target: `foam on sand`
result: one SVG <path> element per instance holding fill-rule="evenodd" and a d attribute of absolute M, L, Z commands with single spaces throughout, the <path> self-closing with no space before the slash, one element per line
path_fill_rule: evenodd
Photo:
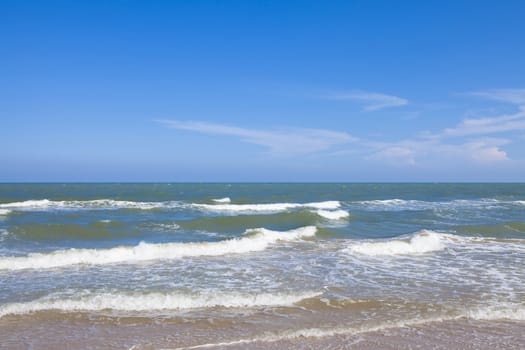
<path fill-rule="evenodd" d="M 142 242 L 136 246 L 123 246 L 106 249 L 75 249 L 59 250 L 47 253 L 32 253 L 26 256 L 18 257 L 0 257 L 0 270 L 11 270 L 34 269 L 64 267 L 79 264 L 98 265 L 120 263 L 133 263 L 151 260 L 176 259 L 186 257 L 209 256 L 217 256 L 229 254 L 239 254 L 264 250 L 270 245 L 280 241 L 292 241 L 307 237 L 315 236 L 317 229 L 313 226 L 308 226 L 288 231 L 274 231 L 262 228 L 246 230 L 242 237 L 216 242 L 168 243 L 154 244 Z"/>
<path fill-rule="evenodd" d="M 7 304 L 0 307 L 0 317 L 8 315 L 16 315 L 48 310 L 54 310 L 63 312 L 112 310 L 123 311 L 145 311 L 178 310 L 218 307 L 235 308 L 243 308 L 267 306 L 291 306 L 303 300 L 318 296 L 322 293 L 311 292 L 293 293 L 263 293 L 253 294 L 232 292 L 198 293 L 187 293 L 175 292 L 129 293 L 108 292 L 104 293 L 91 293 L 78 297 L 47 296 L 33 301 Z"/>
<path fill-rule="evenodd" d="M 444 318 L 439 317 L 421 318 L 417 318 L 395 321 L 386 321 L 375 325 L 365 324 L 353 327 L 314 328 L 308 328 L 296 330 L 284 331 L 274 334 L 265 335 L 258 337 L 235 340 L 227 342 L 214 343 L 210 343 L 192 346 L 176 348 L 171 350 L 198 349 L 225 347 L 235 345 L 258 343 L 272 343 L 281 341 L 307 338 L 319 338 L 346 335 L 354 335 L 358 334 L 378 331 L 382 331 L 395 328 L 411 326 L 434 322 L 454 320 L 460 317 L 455 316 Z"/>
<path fill-rule="evenodd" d="M 430 252 L 444 250 L 446 241 L 450 241 L 450 235 L 427 230 L 422 230 L 417 232 L 406 239 L 396 239 L 377 242 L 370 242 L 358 243 L 350 246 L 347 251 L 354 253 L 371 256 L 390 255 L 403 255 L 422 254 Z"/>
<path fill-rule="evenodd" d="M 452 321 L 464 318 L 469 318 L 477 320 L 494 320 L 498 319 L 521 320 L 525 319 L 525 305 L 507 305 L 499 308 L 499 311 L 495 311 L 494 306 L 489 306 L 474 310 L 465 310 L 442 316 L 418 317 L 401 320 L 384 321 L 376 324 L 364 324 L 352 327 L 314 328 L 308 328 L 296 330 L 285 331 L 275 334 L 265 335 L 258 337 L 233 340 L 228 342 L 212 343 L 198 345 L 173 349 L 174 350 L 215 348 L 215 347 L 257 343 L 271 343 L 286 340 L 291 340 L 301 338 L 320 338 L 347 335 L 354 335 L 371 332 L 382 331 L 396 328 L 417 326 L 437 322 Z"/>
<path fill-rule="evenodd" d="M 224 212 L 278 212 L 292 209 L 305 208 L 323 209 L 327 210 L 332 209 L 336 209 L 340 207 L 340 201 L 325 201 L 323 202 L 301 203 L 276 203 L 254 204 L 194 204 L 195 208 L 211 211 Z"/>
<path fill-rule="evenodd" d="M 525 320 L 525 304 L 518 304 L 506 302 L 503 302 L 479 307 L 474 309 L 468 310 L 465 313 L 468 318 L 479 320 L 495 320 L 500 319 L 521 320 Z"/>

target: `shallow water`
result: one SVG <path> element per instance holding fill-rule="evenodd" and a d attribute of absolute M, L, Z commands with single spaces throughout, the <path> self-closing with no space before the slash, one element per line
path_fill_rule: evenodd
<path fill-rule="evenodd" d="M 43 333 L 30 343 L 36 348 L 52 348 L 52 344 L 82 344 L 86 347 L 129 348 L 185 347 L 222 343 L 232 346 L 271 347 L 277 344 L 301 344 L 301 339 L 335 345 L 340 337 L 352 337 L 395 329 L 423 329 L 428 331 L 454 323 L 480 328 L 485 322 L 495 325 L 513 325 L 508 329 L 524 328 L 525 311 L 525 184 L 0 184 L 0 327 L 7 332 L 0 345 L 6 348 L 24 348 L 24 335 Z M 53 329 L 54 339 L 42 334 Z"/>

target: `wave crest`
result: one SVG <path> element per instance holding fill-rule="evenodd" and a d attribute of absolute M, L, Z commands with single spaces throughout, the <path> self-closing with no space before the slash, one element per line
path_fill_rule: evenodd
<path fill-rule="evenodd" d="M 389 255 L 403 255 L 422 254 L 435 251 L 443 250 L 445 247 L 445 242 L 449 239 L 449 235 L 427 230 L 422 230 L 412 235 L 409 239 L 399 239 L 377 242 L 369 242 L 359 243 L 351 246 L 347 249 L 352 253 L 355 253 L 372 256 Z"/>
<path fill-rule="evenodd" d="M 316 211 L 316 214 L 324 218 L 331 220 L 339 220 L 344 219 L 349 217 L 349 213 L 347 211 L 343 210 L 325 210 L 321 209 Z"/>
<path fill-rule="evenodd" d="M 196 208 L 210 211 L 225 212 L 277 212 L 301 208 L 326 209 L 337 209 L 341 205 L 339 201 L 326 201 L 322 202 L 300 203 L 276 203 L 254 204 L 192 204 Z"/>
<path fill-rule="evenodd" d="M 33 269 L 62 267 L 80 264 L 96 265 L 120 263 L 132 263 L 153 260 L 176 259 L 186 257 L 209 256 L 217 256 L 229 254 L 238 254 L 264 250 L 271 244 L 281 241 L 293 241 L 301 238 L 314 236 L 317 230 L 315 226 L 308 226 L 288 231 L 274 231 L 262 228 L 246 230 L 242 237 L 216 242 L 168 243 L 154 244 L 142 242 L 135 246 L 124 246 L 106 249 L 77 249 L 59 250 L 48 253 L 34 253 L 21 257 L 0 257 L 0 270 L 10 270 Z"/>
<path fill-rule="evenodd" d="M 297 303 L 305 299 L 309 299 L 320 295 L 321 293 L 312 292 L 294 293 L 260 293 L 256 294 L 240 293 L 227 293 L 221 292 L 200 294 L 196 293 L 183 293 L 177 292 L 163 293 L 159 292 L 149 293 L 138 293 L 126 294 L 112 292 L 114 293 L 93 293 L 75 298 L 47 297 L 28 302 L 7 304 L 0 307 L 0 317 L 8 315 L 24 314 L 48 310 L 56 310 L 65 312 L 78 311 L 99 311 L 104 310 L 135 311 L 179 310 L 218 307 L 237 308 L 268 306 L 289 306 Z"/>

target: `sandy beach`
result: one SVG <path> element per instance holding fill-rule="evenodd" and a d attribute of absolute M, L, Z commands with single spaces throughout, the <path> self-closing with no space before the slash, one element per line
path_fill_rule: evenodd
<path fill-rule="evenodd" d="M 521 321 L 476 321 L 464 319 L 390 328 L 376 331 L 355 333 L 350 330 L 345 334 L 326 336 L 301 336 L 291 339 L 264 341 L 252 341 L 248 338 L 243 338 L 245 332 L 232 324 L 220 324 L 203 321 L 189 324 L 179 320 L 165 320 L 161 322 L 145 318 L 124 318 L 117 320 L 109 318 L 86 317 L 81 315 L 71 315 L 54 319 L 48 316 L 36 316 L 13 317 L 0 320 L 0 328 L 2 332 L 1 349 L 19 350 L 26 349 L 42 350 L 63 349 L 106 349 L 111 350 L 130 349 L 137 350 L 202 348 L 207 349 L 343 349 L 367 350 L 428 349 L 461 349 L 494 350 L 522 349 L 525 339 L 525 323 Z"/>

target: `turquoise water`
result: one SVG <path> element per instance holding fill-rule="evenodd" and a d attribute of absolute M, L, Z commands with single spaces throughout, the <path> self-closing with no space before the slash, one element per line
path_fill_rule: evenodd
<path fill-rule="evenodd" d="M 0 184 L 0 320 L 50 313 L 57 317 L 75 313 L 113 317 L 144 315 L 155 320 L 176 319 L 183 323 L 212 317 L 233 322 L 246 332 L 242 335 L 257 339 L 269 333 L 279 337 L 316 328 L 318 336 L 358 326 L 372 329 L 396 322 L 400 324 L 460 318 L 525 320 L 525 184 Z"/>

